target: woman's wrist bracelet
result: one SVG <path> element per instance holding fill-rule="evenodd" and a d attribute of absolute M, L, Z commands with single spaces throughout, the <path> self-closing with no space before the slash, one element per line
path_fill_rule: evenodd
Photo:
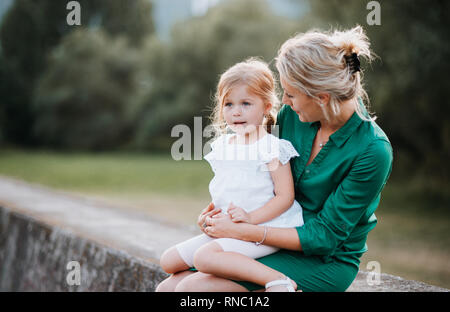
<path fill-rule="evenodd" d="M 256 242 L 254 243 L 258 246 L 262 244 L 265 240 L 267 235 L 267 227 L 268 226 L 264 225 L 264 234 L 262 240 L 258 242 Z"/>

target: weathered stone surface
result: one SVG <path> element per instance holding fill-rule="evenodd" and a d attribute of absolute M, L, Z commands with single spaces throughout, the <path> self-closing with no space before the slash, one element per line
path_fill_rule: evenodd
<path fill-rule="evenodd" d="M 379 285 L 374 283 L 371 276 L 368 276 L 372 273 L 360 270 L 355 280 L 352 284 L 346 291 L 353 292 L 447 292 L 450 290 L 443 288 L 439 287 L 430 285 L 420 282 L 411 280 L 407 280 L 400 277 L 384 273 L 381 273 Z M 370 281 L 368 284 L 368 280 Z"/>
<path fill-rule="evenodd" d="M 0 291 L 153 291 L 158 283 L 167 276 L 159 267 L 158 260 L 162 252 L 168 247 L 199 232 L 190 228 L 186 228 L 151 218 L 146 215 L 130 213 L 114 207 L 105 207 L 100 203 L 11 179 L 0 178 Z M 369 286 L 367 272 L 361 271 L 348 291 L 448 291 L 448 290 L 419 282 L 406 280 L 383 273 L 379 285 Z M 66 268 L 69 261 L 79 261 L 81 281 L 80 285 L 71 286 L 65 281 L 71 268 Z"/>
<path fill-rule="evenodd" d="M 156 284 L 166 276 L 156 263 L 152 262 L 80 237 L 72 232 L 43 224 L 36 220 L 0 207 L 0 291 L 154 291 Z M 81 270 L 80 274 L 81 278 L 80 285 L 69 285 L 66 280 L 68 273 L 67 264 L 74 260 L 79 262 Z"/>

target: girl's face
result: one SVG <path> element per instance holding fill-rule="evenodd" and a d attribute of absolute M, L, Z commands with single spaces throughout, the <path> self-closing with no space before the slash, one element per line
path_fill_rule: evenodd
<path fill-rule="evenodd" d="M 248 92 L 246 84 L 240 84 L 233 87 L 229 93 L 224 99 L 222 106 L 222 110 L 224 118 L 229 127 L 235 132 L 240 135 L 246 135 L 253 134 L 262 124 L 264 116 L 271 108 L 271 104 L 265 104 L 262 98 L 252 93 Z"/>
<path fill-rule="evenodd" d="M 280 81 L 282 87 L 284 91 L 283 94 L 282 103 L 288 105 L 298 114 L 300 121 L 305 122 L 313 122 L 317 121 L 322 120 L 324 116 L 322 110 L 317 103 L 315 103 L 313 99 L 290 85 L 285 80 L 281 78 Z"/>

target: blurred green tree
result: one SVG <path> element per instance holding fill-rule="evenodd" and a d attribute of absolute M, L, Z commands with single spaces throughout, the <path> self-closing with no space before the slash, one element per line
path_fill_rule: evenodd
<path fill-rule="evenodd" d="M 133 110 L 130 106 L 130 97 L 135 94 L 138 83 L 140 63 L 136 52 L 129 47 L 125 38 L 111 38 L 100 30 L 86 30 L 80 29 L 66 36 L 58 47 L 53 50 L 46 70 L 38 81 L 33 104 L 33 114 L 36 118 L 33 130 L 35 135 L 41 143 L 52 147 L 68 149 L 96 150 L 116 148 L 128 140 L 132 134 Z"/>
<path fill-rule="evenodd" d="M 139 45 L 143 38 L 154 31 L 151 12 L 152 8 L 151 1 L 143 0 L 79 0 L 81 7 L 81 26 L 71 26 L 67 25 L 66 17 L 69 12 L 66 8 L 68 1 L 62 0 L 39 0 L 35 1 L 23 0 L 16 0 L 3 18 L 0 30 L 0 56 L 3 65 L 0 69 L 0 96 L 1 100 L 0 105 L 5 117 L 0 127 L 6 140 L 23 145 L 30 145 L 39 143 L 38 138 L 33 138 L 32 131 L 35 119 L 31 111 L 31 104 L 36 81 L 45 70 L 47 66 L 47 56 L 65 35 L 78 28 L 101 28 L 111 35 L 127 37 L 132 45 Z"/>
<path fill-rule="evenodd" d="M 138 147 L 155 147 L 160 138 L 170 137 L 170 129 L 177 124 L 192 126 L 194 116 L 208 117 L 211 112 L 212 99 L 220 74 L 233 64 L 252 56 L 258 56 L 267 61 L 272 60 L 282 42 L 296 30 L 297 23 L 274 15 L 265 1 L 258 0 L 228 1 L 209 10 L 207 14 L 178 24 L 172 30 L 170 42 L 164 43 L 152 37 L 143 48 L 145 67 L 148 71 L 147 88 L 140 93 L 137 106 L 141 107 L 135 143 Z M 202 126 L 208 124 L 206 119 Z"/>

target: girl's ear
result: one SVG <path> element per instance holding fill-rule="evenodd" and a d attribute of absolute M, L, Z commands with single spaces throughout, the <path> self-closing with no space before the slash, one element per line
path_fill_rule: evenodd
<path fill-rule="evenodd" d="M 267 103 L 265 107 L 264 112 L 265 115 L 269 113 L 272 107 L 272 103 L 268 102 L 270 103 Z"/>

